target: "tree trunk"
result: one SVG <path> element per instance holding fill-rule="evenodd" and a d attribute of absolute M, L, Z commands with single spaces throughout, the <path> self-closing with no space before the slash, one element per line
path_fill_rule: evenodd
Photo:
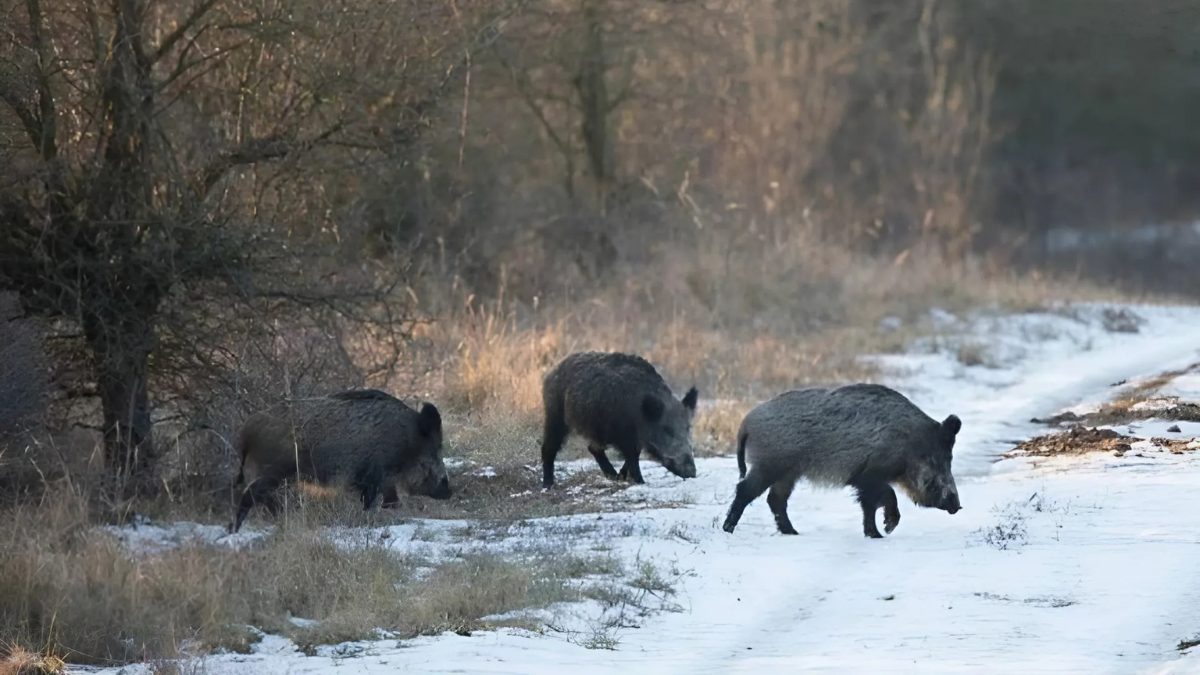
<path fill-rule="evenodd" d="M 153 450 L 151 435 L 151 420 L 147 388 L 146 365 L 147 361 L 146 354 L 139 354 L 127 359 L 109 372 L 102 372 L 99 381 L 99 391 L 103 407 L 105 455 L 107 463 L 114 475 L 131 479 L 143 478 L 152 466 Z"/>
<path fill-rule="evenodd" d="M 104 453 L 107 468 L 121 486 L 143 481 L 153 467 L 154 453 L 151 435 L 151 411 L 148 394 L 148 375 L 149 355 L 152 350 L 153 329 L 147 320 L 132 319 L 127 315 L 123 317 L 85 317 L 85 334 L 94 357 L 97 388 L 102 404 Z"/>
<path fill-rule="evenodd" d="M 584 0 L 584 17 L 586 34 L 579 72 L 575 79 L 582 110 L 581 132 L 590 164 L 599 209 L 604 209 L 613 163 L 611 143 L 608 133 L 608 116 L 612 108 L 605 78 L 607 69 L 603 40 L 603 0 Z"/>

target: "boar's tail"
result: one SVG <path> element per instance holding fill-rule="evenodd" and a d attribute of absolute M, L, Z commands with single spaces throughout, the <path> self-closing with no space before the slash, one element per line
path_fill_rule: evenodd
<path fill-rule="evenodd" d="M 747 471 L 745 459 L 745 448 L 748 437 L 747 431 L 743 429 L 739 431 L 737 442 L 737 461 L 739 473 L 739 478 L 745 478 Z"/>

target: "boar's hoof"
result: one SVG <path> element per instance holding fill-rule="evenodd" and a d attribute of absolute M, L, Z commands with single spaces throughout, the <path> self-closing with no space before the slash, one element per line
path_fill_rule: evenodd
<path fill-rule="evenodd" d="M 890 534 L 895 530 L 900 520 L 900 515 L 898 511 L 893 513 L 885 513 L 884 524 L 885 525 L 884 529 L 885 533 Z"/>
<path fill-rule="evenodd" d="M 783 535 L 799 535 L 798 531 L 791 525 L 790 524 L 786 525 L 782 525 L 778 527 L 779 533 Z"/>
<path fill-rule="evenodd" d="M 735 523 L 730 520 L 726 520 L 723 525 L 722 529 L 728 533 L 733 533 L 736 527 L 736 523 Z"/>
<path fill-rule="evenodd" d="M 635 472 L 629 469 L 628 465 L 625 465 L 616 476 L 617 480 L 625 481 L 636 485 L 645 484 L 645 482 L 639 471 L 635 473 Z"/>

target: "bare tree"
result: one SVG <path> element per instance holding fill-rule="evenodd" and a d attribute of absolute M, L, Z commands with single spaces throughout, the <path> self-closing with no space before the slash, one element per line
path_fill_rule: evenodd
<path fill-rule="evenodd" d="M 237 302 L 258 302 L 260 310 L 285 301 L 305 309 L 326 310 L 345 299 L 382 298 L 378 269 L 333 279 L 340 233 L 331 199 L 352 190 L 352 172 L 367 170 L 372 157 L 394 156 L 422 132 L 440 95 L 468 52 L 492 42 L 508 9 L 492 3 L 464 1 L 436 7 L 415 0 L 387 7 L 364 0 L 267 2 L 256 0 L 195 0 L 188 6 L 141 0 L 73 0 L 46 5 L 40 0 L 28 0 L 0 15 L 0 31 L 11 37 L 0 50 L 0 98 L 13 125 L 0 124 L 0 151 L 9 162 L 0 172 L 0 288 L 16 290 L 28 311 L 75 320 L 88 351 L 102 414 L 106 462 L 116 476 L 138 476 L 152 465 L 150 385 L 153 373 L 167 364 L 161 338 L 182 336 L 181 325 L 216 327 L 233 318 Z M 353 293 L 329 290 L 351 284 Z"/>

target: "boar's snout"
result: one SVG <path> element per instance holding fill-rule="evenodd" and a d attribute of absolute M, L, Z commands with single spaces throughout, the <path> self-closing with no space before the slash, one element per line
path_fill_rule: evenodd
<path fill-rule="evenodd" d="M 435 486 L 433 490 L 431 490 L 429 496 L 434 499 L 442 500 L 449 499 L 452 495 L 452 490 L 449 484 L 448 478 L 446 476 L 442 476 Z"/>
<path fill-rule="evenodd" d="M 674 474 L 685 479 L 695 478 L 697 476 L 697 472 L 693 462 L 688 461 L 675 465 L 667 466 L 668 470 Z"/>
<path fill-rule="evenodd" d="M 957 491 L 953 490 L 946 490 L 943 494 L 937 508 L 944 510 L 953 515 L 962 509 Z"/>
<path fill-rule="evenodd" d="M 681 463 L 682 464 L 675 473 L 685 479 L 694 478 L 698 475 L 694 461 L 690 456 Z"/>
<path fill-rule="evenodd" d="M 689 455 L 681 458 L 663 457 L 662 464 L 669 472 L 685 479 L 697 477 L 697 472 L 693 458 Z"/>

